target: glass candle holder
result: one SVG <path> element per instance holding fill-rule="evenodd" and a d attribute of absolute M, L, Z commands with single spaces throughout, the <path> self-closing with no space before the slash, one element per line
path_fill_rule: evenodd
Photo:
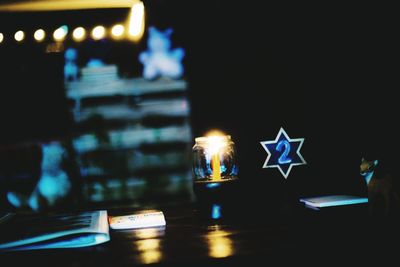
<path fill-rule="evenodd" d="M 233 205 L 234 199 L 237 198 L 238 190 L 237 182 L 238 178 L 238 168 L 235 144 L 229 135 L 221 136 L 199 137 L 195 139 L 195 144 L 192 149 L 193 162 L 193 187 L 197 205 L 200 213 L 208 218 L 219 219 L 228 214 L 230 209 Z"/>
<path fill-rule="evenodd" d="M 221 136 L 199 137 L 195 139 L 195 144 L 192 149 L 193 157 L 193 166 L 194 182 L 218 182 L 236 179 L 238 175 L 238 170 L 235 145 L 230 136 L 226 135 L 227 136 Z"/>

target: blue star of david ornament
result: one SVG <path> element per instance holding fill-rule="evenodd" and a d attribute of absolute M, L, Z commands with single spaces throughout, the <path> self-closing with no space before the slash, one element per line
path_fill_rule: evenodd
<path fill-rule="evenodd" d="M 278 169 L 286 180 L 293 166 L 295 166 L 307 164 L 303 157 L 300 153 L 300 150 L 304 142 L 304 138 L 291 139 L 287 134 L 283 128 L 280 129 L 275 140 L 265 141 L 260 142 L 261 144 L 268 154 L 268 156 L 262 168 L 278 168 Z"/>

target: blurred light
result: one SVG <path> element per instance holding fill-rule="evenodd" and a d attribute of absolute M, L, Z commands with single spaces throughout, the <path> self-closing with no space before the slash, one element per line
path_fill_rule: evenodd
<path fill-rule="evenodd" d="M 215 188 L 220 186 L 222 184 L 220 183 L 207 183 L 206 186 L 208 188 Z"/>
<path fill-rule="evenodd" d="M 64 51 L 64 46 L 62 42 L 55 42 L 53 43 L 54 42 L 50 43 L 46 46 L 45 52 L 48 53 L 58 53 Z"/>
<path fill-rule="evenodd" d="M 45 31 L 43 29 L 39 29 L 34 32 L 34 36 L 35 40 L 39 41 L 43 41 L 45 37 Z"/>
<path fill-rule="evenodd" d="M 220 219 L 221 217 L 221 206 L 216 204 L 213 204 L 212 206 L 212 210 L 211 215 L 212 219 Z"/>
<path fill-rule="evenodd" d="M 21 12 L 28 11 L 44 11 L 67 10 L 95 9 L 98 8 L 127 8 L 131 7 L 135 0 L 88 0 L 84 1 L 80 0 L 37 0 L 33 1 L 23 1 L 19 2 L 15 1 L 8 3 L 0 4 L 0 11 L 17 11 Z"/>
<path fill-rule="evenodd" d="M 98 243 L 103 243 L 109 240 L 109 238 L 108 238 L 104 235 L 96 235 L 95 237 L 95 241 L 96 245 Z"/>
<path fill-rule="evenodd" d="M 134 232 L 135 237 L 139 239 L 146 239 L 160 237 L 158 236 L 163 235 L 163 232 L 159 232 L 163 229 L 160 230 L 156 228 L 144 228 L 140 229 L 136 229 Z"/>
<path fill-rule="evenodd" d="M 231 238 L 228 236 L 232 233 L 222 230 L 217 229 L 213 231 L 209 231 L 206 237 L 209 250 L 209 256 L 215 258 L 222 258 L 230 256 L 234 254 L 233 242 Z"/>
<path fill-rule="evenodd" d="M 150 238 L 152 239 L 148 239 L 140 240 L 136 241 L 138 248 L 139 251 L 150 250 L 155 250 L 159 248 L 160 240 L 155 238 Z"/>
<path fill-rule="evenodd" d="M 144 31 L 144 27 L 145 19 L 144 21 L 145 11 L 143 2 L 136 0 L 138 1 L 135 1 L 131 8 L 131 12 L 130 13 L 128 30 L 130 39 L 134 41 L 139 41 L 143 35 Z"/>
<path fill-rule="evenodd" d="M 117 38 L 121 38 L 123 35 L 125 30 L 123 25 L 119 24 L 113 26 L 111 32 L 113 37 Z"/>
<path fill-rule="evenodd" d="M 82 27 L 78 27 L 76 28 L 75 28 L 72 34 L 74 40 L 76 41 L 80 41 L 84 39 L 86 35 L 86 32 L 84 28 Z"/>
<path fill-rule="evenodd" d="M 137 260 L 145 264 L 155 263 L 160 262 L 163 256 L 161 248 L 161 239 L 165 234 L 165 226 L 160 227 L 156 227 L 136 229 L 133 232 L 134 238 L 136 241 L 134 242 L 139 253 Z"/>
<path fill-rule="evenodd" d="M 105 34 L 105 28 L 102 26 L 96 26 L 92 31 L 92 35 L 93 39 L 98 40 L 104 38 Z"/>
<path fill-rule="evenodd" d="M 1 32 L 0 34 L 0 43 L 2 43 L 4 39 L 4 36 Z"/>
<path fill-rule="evenodd" d="M 7 192 L 7 199 L 10 204 L 17 208 L 20 208 L 22 206 L 21 199 L 19 198 L 15 192 Z"/>
<path fill-rule="evenodd" d="M 219 130 L 215 129 L 211 130 L 204 135 L 208 137 L 217 136 L 223 136 L 227 135 L 223 132 Z"/>
<path fill-rule="evenodd" d="M 60 27 L 54 31 L 53 36 L 56 41 L 60 41 L 64 40 L 68 32 L 68 27 L 65 25 L 64 25 Z"/>
<path fill-rule="evenodd" d="M 15 40 L 19 42 L 23 40 L 25 36 L 25 33 L 24 32 L 20 30 L 21 31 L 17 31 L 14 36 Z"/>
<path fill-rule="evenodd" d="M 161 241 L 160 239 L 142 239 L 144 240 L 139 240 L 135 241 L 136 246 L 137 244 L 137 249 L 139 252 L 139 259 L 142 263 L 147 264 L 155 263 L 160 262 L 162 258 Z"/>

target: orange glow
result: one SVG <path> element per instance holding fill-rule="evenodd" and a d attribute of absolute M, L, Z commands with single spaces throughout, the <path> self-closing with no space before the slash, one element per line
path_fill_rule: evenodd
<path fill-rule="evenodd" d="M 140 239 L 145 239 L 154 238 L 160 236 L 159 230 L 156 228 L 144 228 L 142 229 L 138 229 L 134 231 L 135 237 L 139 238 Z"/>
<path fill-rule="evenodd" d="M 140 40 L 143 35 L 144 31 L 145 23 L 145 10 L 143 2 L 136 0 L 132 5 L 128 21 L 128 34 L 130 39 L 136 42 Z"/>
<path fill-rule="evenodd" d="M 223 132 L 219 130 L 215 129 L 209 131 L 204 135 L 208 137 L 217 136 L 223 136 L 227 135 Z"/>
<path fill-rule="evenodd" d="M 230 237 L 230 232 L 222 230 L 217 229 L 214 231 L 209 231 L 206 237 L 206 241 L 208 245 L 209 252 L 209 256 L 215 258 L 222 258 L 232 256 L 234 253 L 233 241 Z"/>
<path fill-rule="evenodd" d="M 212 156 L 212 164 L 213 176 L 213 180 L 217 181 L 221 180 L 220 162 L 220 157 L 218 149 Z"/>
<path fill-rule="evenodd" d="M 137 245 L 137 249 L 139 253 L 138 258 L 142 263 L 147 264 L 155 263 L 160 262 L 163 256 L 162 254 L 161 245 L 161 241 L 160 239 L 152 238 L 153 239 L 148 239 L 138 240 L 134 243 Z"/>
<path fill-rule="evenodd" d="M 221 180 L 220 161 L 220 149 L 223 145 L 225 135 L 222 131 L 214 129 L 215 130 L 211 130 L 206 134 L 207 142 L 208 146 L 212 155 L 211 154 L 212 160 L 211 159 L 212 164 L 213 176 L 213 180 L 217 181 Z"/>

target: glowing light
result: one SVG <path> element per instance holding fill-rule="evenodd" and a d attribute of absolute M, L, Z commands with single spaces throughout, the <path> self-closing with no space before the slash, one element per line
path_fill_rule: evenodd
<path fill-rule="evenodd" d="M 0 34 L 0 43 L 2 43 L 4 39 L 4 36 L 1 32 Z"/>
<path fill-rule="evenodd" d="M 225 133 L 219 130 L 215 129 L 208 131 L 205 136 L 209 137 L 212 136 L 225 136 Z"/>
<path fill-rule="evenodd" d="M 34 32 L 34 37 L 36 41 L 40 41 L 39 42 L 44 40 L 45 36 L 45 31 L 43 29 L 39 29 Z"/>
<path fill-rule="evenodd" d="M 210 183 L 206 184 L 206 187 L 209 188 L 215 188 L 220 186 L 222 184 L 220 183 Z"/>
<path fill-rule="evenodd" d="M 279 141 L 276 147 L 276 150 L 280 152 L 281 152 L 283 147 L 284 147 L 284 150 L 280 157 L 278 159 L 278 163 L 280 164 L 284 164 L 291 163 L 292 161 L 292 159 L 288 157 L 288 155 L 290 152 L 290 143 L 286 140 L 283 140 Z"/>
<path fill-rule="evenodd" d="M 99 25 L 100 26 L 97 26 L 93 29 L 91 34 L 93 38 L 93 39 L 97 40 L 101 39 L 105 37 L 105 28 L 103 26 Z"/>
<path fill-rule="evenodd" d="M 217 219 L 221 218 L 221 206 L 216 204 L 213 204 L 212 207 L 211 215 L 212 219 Z"/>
<path fill-rule="evenodd" d="M 222 148 L 226 147 L 231 138 L 229 135 L 223 135 L 222 131 L 217 131 L 213 130 L 213 131 L 209 133 L 204 137 L 199 137 L 195 139 L 196 143 L 198 142 L 203 144 L 206 150 L 206 158 L 207 164 L 209 167 L 211 162 L 211 167 L 210 172 L 212 172 L 212 180 L 218 182 L 216 181 L 221 181 L 221 172 L 227 168 L 223 165 L 221 170 L 221 153 L 224 153 L 220 151 Z"/>
<path fill-rule="evenodd" d="M 136 229 L 134 232 L 136 238 L 141 239 L 145 239 L 154 238 L 159 236 L 163 234 L 161 231 L 156 228 L 143 228 L 141 229 Z"/>
<path fill-rule="evenodd" d="M 150 250 L 155 250 L 159 248 L 160 240 L 155 238 L 151 238 L 149 239 L 145 239 L 137 241 L 138 249 L 139 251 Z"/>
<path fill-rule="evenodd" d="M 218 130 L 212 130 L 206 134 L 207 138 L 208 138 L 208 142 L 211 154 L 212 154 L 212 159 L 213 179 L 216 180 L 220 180 L 221 178 L 221 164 L 219 154 L 219 150 L 223 144 L 224 140 L 224 133 Z"/>
<path fill-rule="evenodd" d="M 103 235 L 97 235 L 94 237 L 96 241 L 96 243 L 103 243 L 109 240 L 109 238 L 107 236 Z"/>
<path fill-rule="evenodd" d="M 336 206 L 348 205 L 365 203 L 369 202 L 367 197 L 363 197 L 347 195 L 328 195 L 326 196 L 307 198 L 301 198 L 300 201 L 309 206 L 317 208 Z"/>
<path fill-rule="evenodd" d="M 217 229 L 217 230 L 209 232 L 206 238 L 208 245 L 209 252 L 209 256 L 215 258 L 222 258 L 232 256 L 234 253 L 233 243 L 230 237 L 231 233 L 226 231 Z"/>
<path fill-rule="evenodd" d="M 260 143 L 265 150 L 268 154 L 267 158 L 264 163 L 263 168 L 277 168 L 281 173 L 285 179 L 287 179 L 293 166 L 303 165 L 307 164 L 300 152 L 300 151 L 305 139 L 303 138 L 290 138 L 282 127 L 281 127 L 275 139 L 276 140 L 261 141 Z"/>
<path fill-rule="evenodd" d="M 46 46 L 46 53 L 58 53 L 63 51 L 64 49 L 64 47 L 62 42 L 53 42 L 55 43 L 51 43 Z"/>
<path fill-rule="evenodd" d="M 45 11 L 68 10 L 95 9 L 98 8 L 130 8 L 135 1 L 133 0 L 94 0 L 90 1 L 74 0 L 62 0 L 58 1 L 52 0 L 36 0 L 34 1 L 13 1 L 10 3 L 0 4 L 0 11 L 11 11 L 15 12 L 34 11 Z"/>
<path fill-rule="evenodd" d="M 135 243 L 137 246 L 138 251 L 140 252 L 139 257 L 139 259 L 142 263 L 147 264 L 156 263 L 161 261 L 162 257 L 161 244 L 160 246 L 161 241 L 158 239 L 152 238 L 154 239 L 150 239 L 138 240 Z"/>
<path fill-rule="evenodd" d="M 53 34 L 53 38 L 57 41 L 61 41 L 64 40 L 68 32 L 68 27 L 65 25 L 62 26 L 55 30 Z"/>
<path fill-rule="evenodd" d="M 218 131 L 213 131 L 207 135 L 208 142 L 208 146 L 212 155 L 212 164 L 213 176 L 213 180 L 217 181 L 221 179 L 221 172 L 220 155 L 219 151 L 220 149 L 223 145 L 225 141 L 225 136 L 219 135 L 223 133 Z"/>
<path fill-rule="evenodd" d="M 143 2 L 139 1 L 135 1 L 132 6 L 129 18 L 128 27 L 128 31 L 130 39 L 134 41 L 139 41 L 143 35 L 144 31 L 145 17 L 145 11 Z"/>
<path fill-rule="evenodd" d="M 113 26 L 111 32 L 113 37 L 116 38 L 121 38 L 123 36 L 125 29 L 123 25 L 119 24 Z"/>
<path fill-rule="evenodd" d="M 14 36 L 15 40 L 19 42 L 21 42 L 25 37 L 25 33 L 22 31 L 20 30 L 16 32 Z"/>
<path fill-rule="evenodd" d="M 213 180 L 217 181 L 221 179 L 220 158 L 219 150 L 221 146 L 221 142 L 220 142 L 219 138 L 215 137 L 210 137 L 209 141 L 210 145 L 210 149 L 212 154 L 212 164 L 213 176 Z"/>
<path fill-rule="evenodd" d="M 7 198 L 10 204 L 14 205 L 13 206 L 18 208 L 21 207 L 22 203 L 21 204 L 21 199 L 19 198 L 15 192 L 8 192 L 7 194 Z"/>
<path fill-rule="evenodd" d="M 86 35 L 86 32 L 84 28 L 82 27 L 78 27 L 76 28 L 75 28 L 72 34 L 74 40 L 76 41 L 80 41 L 84 39 Z"/>

